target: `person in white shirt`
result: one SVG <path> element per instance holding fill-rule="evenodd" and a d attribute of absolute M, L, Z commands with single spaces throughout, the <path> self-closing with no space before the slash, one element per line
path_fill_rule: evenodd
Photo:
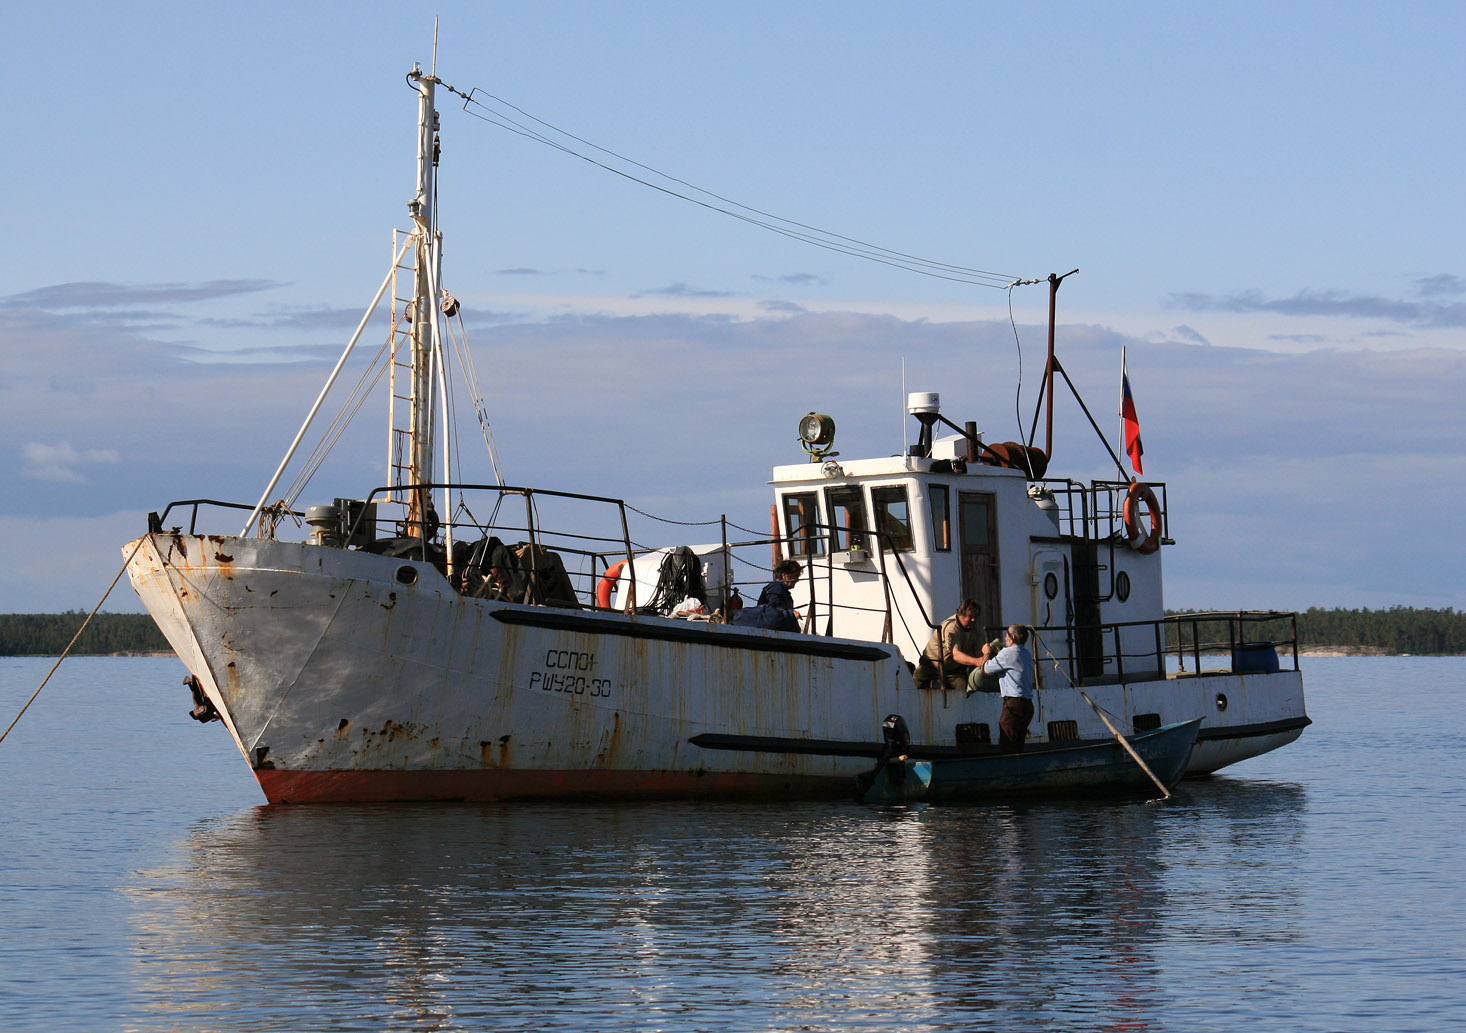
<path fill-rule="evenodd" d="M 993 656 L 990 645 L 983 648 L 983 671 L 999 678 L 1002 710 L 999 722 L 999 747 L 1003 753 L 1022 752 L 1034 712 L 1035 676 L 1034 659 L 1026 646 L 1028 628 L 1015 624 L 1006 629 L 1003 648 Z"/>

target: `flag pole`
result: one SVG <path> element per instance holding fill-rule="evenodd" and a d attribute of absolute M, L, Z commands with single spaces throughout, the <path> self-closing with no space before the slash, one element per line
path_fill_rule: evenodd
<path fill-rule="evenodd" d="M 1121 419 L 1118 427 L 1117 440 L 1117 453 L 1125 455 L 1125 430 L 1123 417 L 1125 382 L 1128 375 L 1126 356 L 1127 347 L 1122 344 L 1122 375 L 1119 408 Z M 1134 480 L 1133 476 L 1129 479 Z"/>
<path fill-rule="evenodd" d="M 1126 478 L 1132 483 L 1136 483 L 1144 476 L 1141 460 L 1143 453 L 1138 416 L 1128 375 L 1127 349 L 1122 345 L 1122 372 L 1120 410 L 1122 437 L 1122 449 L 1128 454 L 1135 477 Z"/>

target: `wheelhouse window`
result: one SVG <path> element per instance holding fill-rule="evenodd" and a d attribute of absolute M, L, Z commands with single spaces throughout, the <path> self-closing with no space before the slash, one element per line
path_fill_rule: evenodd
<path fill-rule="evenodd" d="M 808 556 L 823 554 L 823 544 L 818 525 L 819 519 L 816 492 L 783 495 L 782 501 L 787 550 L 791 556 Z"/>
<path fill-rule="evenodd" d="M 991 501 L 986 498 L 964 494 L 961 499 L 963 546 L 968 547 L 985 547 L 991 545 Z"/>
<path fill-rule="evenodd" d="M 830 514 L 833 548 L 836 552 L 867 547 L 865 532 L 868 528 L 862 489 L 857 484 L 826 489 L 826 501 Z"/>
<path fill-rule="evenodd" d="M 952 542 L 950 512 L 949 488 L 945 485 L 928 485 L 928 497 L 933 535 L 933 550 L 940 552 L 950 551 Z"/>
<path fill-rule="evenodd" d="M 914 547 L 910 518 L 907 488 L 903 485 L 873 486 L 871 494 L 875 530 L 879 531 L 883 547 L 899 551 L 911 551 Z"/>

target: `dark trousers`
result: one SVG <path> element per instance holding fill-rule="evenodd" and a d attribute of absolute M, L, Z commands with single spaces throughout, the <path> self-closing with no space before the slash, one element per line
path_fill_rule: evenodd
<path fill-rule="evenodd" d="M 1023 751 L 1028 732 L 1028 728 L 1035 711 L 1033 700 L 1013 697 L 1004 697 L 999 724 L 1000 737 L 999 742 L 1000 751 L 1004 753 L 1015 753 Z"/>
<path fill-rule="evenodd" d="M 961 692 L 966 691 L 969 673 L 974 669 L 950 659 L 943 660 L 939 674 L 936 662 L 924 656 L 913 673 L 917 689 L 942 689 Z M 941 684 L 935 684 L 940 680 Z"/>

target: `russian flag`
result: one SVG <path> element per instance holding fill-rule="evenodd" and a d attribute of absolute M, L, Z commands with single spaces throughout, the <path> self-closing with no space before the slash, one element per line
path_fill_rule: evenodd
<path fill-rule="evenodd" d="M 1138 419 L 1129 381 L 1124 349 L 1122 349 L 1122 395 L 1119 414 L 1122 419 L 1124 446 L 1136 474 L 1143 476 L 1141 459 L 1143 452 Z"/>

